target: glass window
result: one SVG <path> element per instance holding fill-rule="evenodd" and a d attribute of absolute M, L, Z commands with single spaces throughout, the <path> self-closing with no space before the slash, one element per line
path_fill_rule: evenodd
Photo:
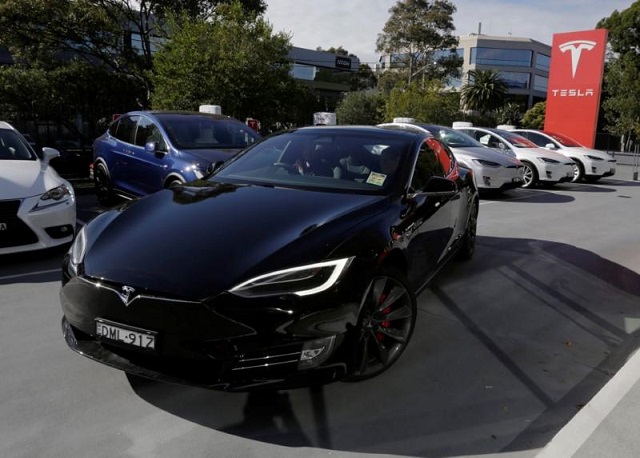
<path fill-rule="evenodd" d="M 528 89 L 530 81 L 530 73 L 512 72 L 500 72 L 500 78 L 504 81 L 508 88 L 515 89 Z"/>
<path fill-rule="evenodd" d="M 119 118 L 118 122 L 114 136 L 118 139 L 127 143 L 133 143 L 134 140 L 133 137 L 135 130 L 137 121 L 140 116 L 124 116 Z"/>
<path fill-rule="evenodd" d="M 294 63 L 293 67 L 291 71 L 292 76 L 296 79 L 311 81 L 314 80 L 317 72 L 317 68 L 315 66 L 311 66 L 302 64 Z"/>
<path fill-rule="evenodd" d="M 551 58 L 549 56 L 542 54 L 537 54 L 536 57 L 536 61 L 535 68 L 541 70 L 545 71 L 549 71 Z"/>
<path fill-rule="evenodd" d="M 445 177 L 445 171 L 443 166 L 434 147 L 442 149 L 441 144 L 431 137 L 422 144 L 417 160 L 411 184 L 411 189 L 418 191 L 425 189 L 428 180 L 433 176 Z"/>
<path fill-rule="evenodd" d="M 548 78 L 543 76 L 538 75 L 534 75 L 534 90 L 545 92 L 547 92 L 548 88 Z"/>
<path fill-rule="evenodd" d="M 166 144 L 158 127 L 149 119 L 145 117 L 141 117 L 138 123 L 135 140 L 135 144 L 139 146 L 143 146 L 148 142 L 158 142 L 157 150 L 166 151 Z"/>
<path fill-rule="evenodd" d="M 35 154 L 28 145 L 15 131 L 8 129 L 0 129 L 0 160 L 27 160 L 36 161 L 36 156 Z"/>
<path fill-rule="evenodd" d="M 532 51 L 528 50 L 505 49 L 476 47 L 471 49 L 471 64 L 497 66 L 511 66 L 532 67 Z"/>

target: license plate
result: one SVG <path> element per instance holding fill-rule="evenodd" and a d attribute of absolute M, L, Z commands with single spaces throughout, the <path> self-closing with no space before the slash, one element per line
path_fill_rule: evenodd
<path fill-rule="evenodd" d="M 122 343 L 142 349 L 151 351 L 155 350 L 156 338 L 156 332 L 146 330 L 107 321 L 103 319 L 96 319 L 96 335 L 100 338 Z"/>

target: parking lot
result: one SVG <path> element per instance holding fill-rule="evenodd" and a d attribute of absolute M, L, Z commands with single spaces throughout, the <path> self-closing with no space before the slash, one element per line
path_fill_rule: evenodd
<path fill-rule="evenodd" d="M 61 251 L 0 259 L 0 457 L 138 457 L 213 456 L 217 457 L 348 456 L 352 454 L 386 454 L 404 456 L 475 456 L 491 454 L 508 457 L 534 456 L 614 375 L 640 343 L 640 241 L 640 182 L 632 180 L 632 167 L 620 165 L 616 175 L 594 184 L 562 184 L 549 188 L 507 191 L 503 196 L 481 199 L 477 252 L 471 262 L 450 264 L 419 297 L 419 313 L 413 341 L 395 367 L 376 378 L 355 384 L 339 382 L 319 388 L 256 394 L 232 394 L 130 379 L 121 372 L 83 358 L 67 348 L 60 329 L 61 310 L 58 298 Z M 81 225 L 101 211 L 90 189 L 79 187 L 78 216 Z"/>

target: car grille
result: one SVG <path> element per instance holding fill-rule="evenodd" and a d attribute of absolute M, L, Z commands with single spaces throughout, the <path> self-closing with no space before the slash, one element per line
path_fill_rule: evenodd
<path fill-rule="evenodd" d="M 252 370 L 258 370 L 277 369 L 284 366 L 289 365 L 295 368 L 299 361 L 302 348 L 301 344 L 296 344 L 281 347 L 271 348 L 266 351 L 247 353 L 242 354 L 236 361 L 233 371 Z"/>
<path fill-rule="evenodd" d="M 0 201 L 0 248 L 19 246 L 37 243 L 38 239 L 36 235 L 22 220 L 17 217 L 18 210 L 21 204 L 20 200 L 13 200 L 9 201 Z"/>

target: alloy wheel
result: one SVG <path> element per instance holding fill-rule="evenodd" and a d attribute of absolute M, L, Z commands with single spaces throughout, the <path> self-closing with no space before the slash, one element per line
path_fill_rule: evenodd
<path fill-rule="evenodd" d="M 350 380 L 363 380 L 379 374 L 387 369 L 396 362 L 408 344 L 414 329 L 417 309 L 415 296 L 409 289 L 406 282 L 395 275 L 388 274 L 375 277 L 370 283 L 363 296 L 362 309 L 356 332 L 355 356 L 353 369 L 350 376 Z"/>

